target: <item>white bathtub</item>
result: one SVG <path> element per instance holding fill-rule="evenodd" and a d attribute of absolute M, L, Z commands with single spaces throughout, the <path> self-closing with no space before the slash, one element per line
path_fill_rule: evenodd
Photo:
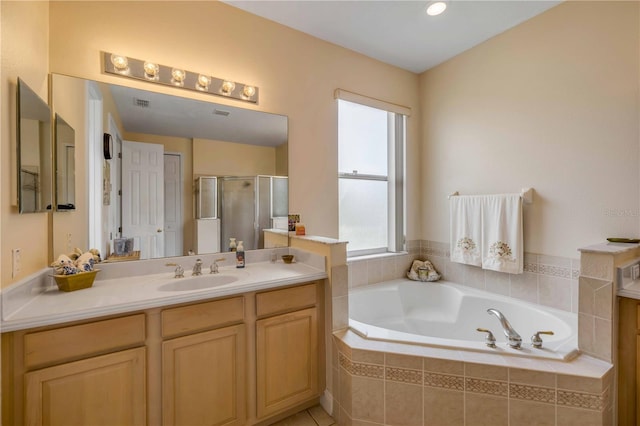
<path fill-rule="evenodd" d="M 444 281 L 429 283 L 401 279 L 357 288 L 349 292 L 349 327 L 364 338 L 465 350 L 469 350 L 508 355 L 570 360 L 577 355 L 577 315 L 563 311 L 529 303 Z M 503 330 L 497 317 L 486 312 L 490 307 L 500 310 L 522 338 L 522 349 L 508 348 Z M 531 338 L 536 331 L 554 331 L 554 336 L 542 335 L 544 343 L 542 349 L 532 348 Z M 479 327 L 491 330 L 497 339 L 496 348 L 490 348 L 484 342 L 486 334 L 476 331 Z"/>

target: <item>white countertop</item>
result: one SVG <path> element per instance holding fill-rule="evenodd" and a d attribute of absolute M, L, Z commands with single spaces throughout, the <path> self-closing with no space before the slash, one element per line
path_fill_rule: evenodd
<path fill-rule="evenodd" d="M 630 298 L 640 300 L 640 281 L 636 281 L 631 284 L 623 288 L 618 288 L 617 296 Z"/>
<path fill-rule="evenodd" d="M 17 307 L 13 306 L 9 313 L 5 307 L 0 325 L 1 331 L 5 332 L 104 316 L 137 311 L 188 302 L 192 302 L 290 285 L 327 278 L 326 270 L 303 263 L 284 264 L 280 261 L 273 263 L 267 262 L 249 263 L 245 268 L 240 269 L 230 266 L 219 268 L 219 274 L 209 274 L 208 268 L 203 268 L 203 275 L 199 277 L 191 277 L 191 270 L 186 270 L 184 278 L 174 278 L 173 272 L 165 269 L 162 273 L 96 280 L 91 288 L 68 292 L 62 292 L 53 286 L 27 297 L 22 296 L 23 301 Z M 191 279 L 205 280 L 209 277 L 222 277 L 227 276 L 235 278 L 234 282 L 197 290 L 167 291 L 160 288 L 168 283 L 175 287 L 188 286 Z"/>

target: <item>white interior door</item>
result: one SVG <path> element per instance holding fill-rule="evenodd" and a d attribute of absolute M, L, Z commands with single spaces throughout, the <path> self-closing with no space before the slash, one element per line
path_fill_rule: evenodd
<path fill-rule="evenodd" d="M 165 216 L 164 224 L 165 252 L 165 256 L 179 256 L 183 255 L 183 234 L 182 211 L 182 178 L 181 155 L 172 153 L 164 153 L 164 200 L 165 206 L 164 210 Z"/>
<path fill-rule="evenodd" d="M 164 145 L 123 141 L 122 162 L 122 206 L 123 238 L 134 238 L 134 250 L 140 250 L 140 259 L 164 257 Z"/>

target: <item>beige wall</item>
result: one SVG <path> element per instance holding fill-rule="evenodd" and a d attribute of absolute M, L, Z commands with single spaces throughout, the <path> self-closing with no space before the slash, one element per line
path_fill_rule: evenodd
<path fill-rule="evenodd" d="M 194 178 L 200 176 L 242 176 L 265 175 L 276 175 L 276 148 L 221 141 L 208 140 L 195 138 L 193 142 L 193 151 L 194 155 L 193 168 Z"/>
<path fill-rule="evenodd" d="M 614 236 L 635 237 L 640 236 L 638 99 L 639 89 L 639 2 L 566 2 L 480 45 L 421 75 L 420 79 L 421 115 L 424 148 L 422 155 L 422 238 L 447 243 L 449 236 L 447 195 L 455 191 L 465 194 L 517 192 L 523 187 L 534 187 L 535 203 L 525 207 L 525 251 L 577 258 L 577 248 Z"/>
<path fill-rule="evenodd" d="M 289 116 L 289 143 L 290 209 L 302 215 L 308 233 L 336 237 L 338 232 L 337 133 L 337 113 L 333 90 L 340 88 L 411 107 L 419 113 L 418 76 L 322 41 L 218 2 L 72 2 L 56 1 L 51 3 L 51 71 L 160 91 L 167 93 L 241 106 Z M 100 50 L 110 51 L 222 76 L 257 85 L 260 89 L 260 105 L 254 106 L 227 99 L 166 87 L 156 87 L 143 82 L 129 82 L 120 78 L 102 74 L 100 68 Z M 412 239 L 419 235 L 419 115 L 409 120 L 408 173 L 409 190 L 408 203 L 408 233 Z M 139 30 L 141 26 L 154 29 L 149 37 Z"/>
<path fill-rule="evenodd" d="M 49 31 L 49 2 L 23 2 L 1 1 L 0 6 L 0 56 L 1 60 L 0 77 L 1 110 L 0 133 L 0 269 L 1 288 L 46 266 L 49 258 L 49 213 L 19 214 L 15 202 L 15 196 L 17 192 L 15 146 L 15 88 L 18 76 L 23 80 L 44 100 L 48 100 L 48 81 L 49 59 L 48 55 Z M 11 253 L 12 248 L 22 248 L 21 273 L 15 278 L 11 277 Z"/>

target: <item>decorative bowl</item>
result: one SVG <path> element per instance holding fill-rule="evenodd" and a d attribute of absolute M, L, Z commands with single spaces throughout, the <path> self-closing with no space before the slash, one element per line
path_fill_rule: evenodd
<path fill-rule="evenodd" d="M 295 255 L 282 255 L 282 259 L 284 263 L 289 264 L 293 262 L 294 256 Z"/>
<path fill-rule="evenodd" d="M 97 274 L 101 270 L 96 270 L 69 275 L 53 275 L 54 278 L 60 291 L 70 292 L 91 287 Z"/>

